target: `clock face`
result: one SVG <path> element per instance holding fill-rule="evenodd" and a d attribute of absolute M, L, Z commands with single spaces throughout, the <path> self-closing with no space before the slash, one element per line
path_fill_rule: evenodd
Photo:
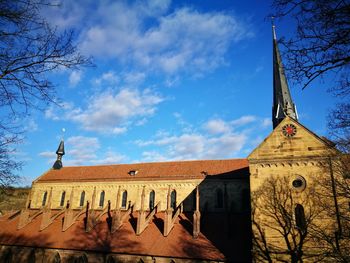
<path fill-rule="evenodd" d="M 282 132 L 284 136 L 288 137 L 292 137 L 296 134 L 297 130 L 296 126 L 292 124 L 286 124 L 286 125 L 282 127 Z"/>

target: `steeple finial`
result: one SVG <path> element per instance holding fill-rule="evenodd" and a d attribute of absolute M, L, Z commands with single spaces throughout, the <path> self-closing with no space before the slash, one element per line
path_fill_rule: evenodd
<path fill-rule="evenodd" d="M 271 17 L 272 29 L 273 35 L 273 39 L 276 40 L 277 39 L 275 29 L 274 18 L 276 17 L 272 16 Z"/>
<path fill-rule="evenodd" d="M 273 106 L 272 113 L 273 129 L 287 116 L 288 116 L 298 121 L 297 111 L 296 113 L 296 107 L 291 98 L 290 92 L 284 71 L 282 60 L 279 52 L 276 35 L 274 22 L 272 16 L 272 22 L 273 44 Z"/>
<path fill-rule="evenodd" d="M 64 145 L 64 141 L 63 138 L 60 142 L 60 143 L 56 152 L 57 156 L 57 158 L 53 166 L 53 169 L 57 170 L 62 168 L 63 167 L 62 163 L 62 159 L 63 155 L 65 155 Z"/>

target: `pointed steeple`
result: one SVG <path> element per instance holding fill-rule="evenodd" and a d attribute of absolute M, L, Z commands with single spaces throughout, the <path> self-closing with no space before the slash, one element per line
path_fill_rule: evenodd
<path fill-rule="evenodd" d="M 56 152 L 57 156 L 57 158 L 53 166 L 53 169 L 57 170 L 62 168 L 63 167 L 62 162 L 62 158 L 65 153 L 64 146 L 64 140 L 62 139 L 60 143 Z"/>
<path fill-rule="evenodd" d="M 273 36 L 273 104 L 272 113 L 273 129 L 287 116 L 288 116 L 298 121 L 298 117 L 295 104 L 293 103 L 289 89 L 284 70 L 280 54 L 278 47 L 275 29 L 274 23 L 272 26 Z"/>

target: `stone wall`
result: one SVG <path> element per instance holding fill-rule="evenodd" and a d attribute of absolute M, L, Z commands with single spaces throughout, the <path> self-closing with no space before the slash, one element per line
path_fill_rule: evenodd
<path fill-rule="evenodd" d="M 249 177 L 242 179 L 230 179 L 222 180 L 218 179 L 202 180 L 155 181 L 119 182 L 90 182 L 48 183 L 34 182 L 31 194 L 31 208 L 38 208 L 42 207 L 44 193 L 47 192 L 47 203 L 52 190 L 51 204 L 50 208 L 55 209 L 63 208 L 60 206 L 62 193 L 65 192 L 64 206 L 70 198 L 73 189 L 73 201 L 70 207 L 74 209 L 80 208 L 80 203 L 81 193 L 85 191 L 85 197 L 84 206 L 88 200 L 93 209 L 102 209 L 99 205 L 100 201 L 101 192 L 105 191 L 104 204 L 105 208 L 109 199 L 111 202 L 111 209 L 115 209 L 118 193 L 120 190 L 119 205 L 120 208 L 122 204 L 122 193 L 127 190 L 127 203 L 135 204 L 134 209 L 139 210 L 141 206 L 141 194 L 144 186 L 145 188 L 145 197 L 144 206 L 147 211 L 149 207 L 150 192 L 155 191 L 155 205 L 159 202 L 158 211 L 165 211 L 167 207 L 167 198 L 169 187 L 171 191 L 176 190 L 176 205 L 183 203 L 183 207 L 184 211 L 194 211 L 194 191 L 197 185 L 199 185 L 200 197 L 200 210 L 218 212 L 230 209 L 239 212 L 245 209 L 242 201 L 242 197 L 247 190 L 249 195 Z M 220 207 L 217 199 L 219 194 L 218 191 L 222 193 L 224 205 Z M 95 201 L 92 205 L 92 197 L 95 190 Z"/>

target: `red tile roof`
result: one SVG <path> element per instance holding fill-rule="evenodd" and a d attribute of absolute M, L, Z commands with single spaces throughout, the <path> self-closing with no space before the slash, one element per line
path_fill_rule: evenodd
<path fill-rule="evenodd" d="M 202 172 L 206 172 L 209 178 L 215 175 L 224 174 L 248 168 L 248 159 L 228 159 L 226 160 L 209 160 L 187 161 L 162 162 L 146 163 L 126 164 L 91 166 L 63 167 L 62 169 L 58 170 L 51 169 L 36 180 L 39 182 L 66 181 L 67 182 L 78 181 L 98 181 L 102 180 L 106 181 L 133 180 L 160 180 L 183 179 L 202 179 L 206 176 Z M 137 171 L 137 174 L 133 176 L 128 173 L 131 171 Z"/>
<path fill-rule="evenodd" d="M 103 216 L 100 222 L 94 229 L 86 233 L 84 227 L 84 214 L 80 216 L 76 222 L 64 232 L 61 231 L 63 215 L 58 217 L 50 226 L 42 231 L 39 231 L 42 215 L 39 216 L 22 229 L 17 230 L 18 216 L 12 219 L 4 217 L 0 217 L 0 244 L 48 248 L 82 250 L 90 251 L 111 252 L 124 254 L 145 255 L 198 259 L 223 260 L 226 258 L 224 250 L 233 252 L 238 259 L 245 239 L 249 239 L 249 235 L 236 232 L 237 240 L 227 239 L 227 230 L 224 229 L 224 224 L 227 220 L 226 216 L 220 219 L 223 221 L 218 223 L 219 216 L 206 219 L 211 230 L 211 233 L 208 232 L 208 237 L 201 233 L 197 239 L 193 239 L 190 229 L 186 226 L 191 225 L 190 221 L 185 214 L 181 214 L 177 219 L 173 229 L 167 237 L 164 237 L 162 233 L 162 222 L 165 214 L 160 212 L 155 215 L 153 220 L 140 236 L 136 235 L 133 225 L 136 225 L 136 221 L 137 213 L 135 212 L 129 221 L 124 222 L 121 228 L 113 234 L 109 232 L 106 221 L 106 216 Z M 238 225 L 240 221 L 248 226 L 250 221 L 246 219 L 237 221 L 234 225 Z M 238 229 L 245 228 L 240 225 Z M 218 236 L 213 238 L 213 234 Z M 219 240 L 222 244 L 217 243 Z M 219 229 L 214 229 L 219 226 Z M 217 220 L 212 222 L 213 219 Z"/>

